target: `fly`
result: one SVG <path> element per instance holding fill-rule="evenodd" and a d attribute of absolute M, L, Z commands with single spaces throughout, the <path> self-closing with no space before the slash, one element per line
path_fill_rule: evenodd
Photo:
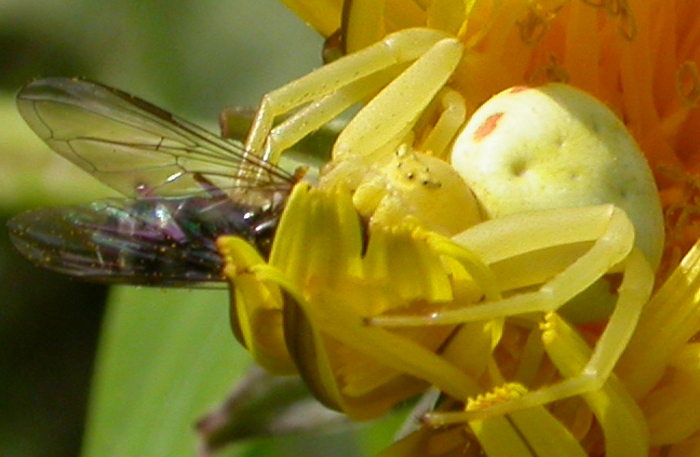
<path fill-rule="evenodd" d="M 225 234 L 243 237 L 264 254 L 268 254 L 278 220 L 285 206 L 287 198 L 298 177 L 273 164 L 247 153 L 238 145 L 138 98 L 107 86 L 81 79 L 49 78 L 31 82 L 22 88 L 17 97 L 18 109 L 29 126 L 52 149 L 126 197 L 119 199 L 107 199 L 83 205 L 36 209 L 16 216 L 8 222 L 11 239 L 19 251 L 38 266 L 84 279 L 139 285 L 185 286 L 195 282 L 221 281 L 222 262 L 215 245 L 216 238 Z"/>

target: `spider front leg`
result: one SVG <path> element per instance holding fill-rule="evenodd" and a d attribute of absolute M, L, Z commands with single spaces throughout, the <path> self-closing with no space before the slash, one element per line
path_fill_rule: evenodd
<path fill-rule="evenodd" d="M 417 145 L 416 149 L 422 151 L 428 152 L 437 157 L 446 160 L 450 145 L 464 124 L 467 110 L 464 99 L 457 91 L 448 88 L 444 88 L 438 96 L 436 101 L 439 105 L 436 109 L 438 113 L 432 113 L 429 109 L 424 114 L 424 118 L 430 117 L 437 118 L 434 123 Z M 428 118 L 424 122 L 431 122 Z M 416 129 L 420 131 L 423 129 Z"/>
<path fill-rule="evenodd" d="M 340 135 L 334 149 L 334 158 L 356 154 L 368 155 L 387 146 L 395 148 L 412 127 L 425 108 L 445 85 L 462 57 L 463 47 L 459 41 L 442 32 L 428 29 L 407 29 L 387 36 L 384 40 L 360 51 L 342 58 L 266 95 L 261 103 L 246 143 L 246 150 L 275 163 L 283 151 L 301 138 L 334 118 L 351 106 L 371 98 L 370 102 L 357 114 Z M 283 122 L 273 128 L 275 118 L 301 108 Z"/>
<path fill-rule="evenodd" d="M 579 375 L 481 410 L 465 413 L 465 420 L 504 414 L 537 405 L 541 405 L 598 389 L 610 376 L 614 367 L 632 335 L 643 306 L 650 297 L 654 275 L 645 258 L 634 245 L 634 227 L 624 212 L 612 205 L 594 207 L 572 208 L 525 213 L 485 222 L 454 237 L 454 241 L 472 251 L 493 269 L 503 293 L 512 295 L 502 300 L 486 302 L 465 308 L 433 313 L 426 316 L 382 316 L 371 319 L 371 324 L 389 327 L 436 325 L 446 325 L 501 318 L 539 312 L 545 314 L 559 311 L 561 307 L 607 273 L 622 270 L 623 277 L 616 304 L 606 328 L 596 344 L 591 358 Z M 561 271 L 557 272 L 561 258 L 579 255 L 582 243 L 589 243 L 589 249 Z M 512 293 L 516 289 L 543 282 L 535 292 Z M 530 267 L 523 271 L 522 262 L 530 263 Z M 512 260 L 519 270 L 515 270 L 508 260 Z M 539 255 L 546 249 L 546 256 Z"/>

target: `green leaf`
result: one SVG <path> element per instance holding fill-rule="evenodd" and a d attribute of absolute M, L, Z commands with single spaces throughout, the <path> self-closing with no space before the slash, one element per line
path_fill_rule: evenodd
<path fill-rule="evenodd" d="M 114 288 L 104 328 L 94 384 L 86 440 L 83 453 L 84 457 L 155 456 L 194 456 L 196 438 L 193 428 L 194 421 L 225 395 L 239 376 L 251 362 L 249 356 L 237 344 L 228 327 L 228 296 L 226 291 L 205 291 Z"/>
<path fill-rule="evenodd" d="M 192 457 L 198 454 L 194 424 L 225 399 L 237 381 L 243 378 L 252 362 L 248 354 L 238 345 L 229 328 L 228 291 L 195 290 L 168 290 L 120 287 L 112 290 L 109 307 L 104 326 L 92 393 L 83 457 Z M 388 445 L 401 420 L 398 415 L 367 425 L 335 429 L 327 433 L 301 433 L 236 444 L 225 449 L 215 456 L 326 456 L 354 457 L 372 455 Z"/>

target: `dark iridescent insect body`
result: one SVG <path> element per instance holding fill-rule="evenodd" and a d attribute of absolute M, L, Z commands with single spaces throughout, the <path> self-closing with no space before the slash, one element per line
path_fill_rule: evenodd
<path fill-rule="evenodd" d="M 18 108 L 28 124 L 51 148 L 129 198 L 104 200 L 84 205 L 33 210 L 15 217 L 8 224 L 12 240 L 20 252 L 39 266 L 85 279 L 143 285 L 189 285 L 193 282 L 219 281 L 222 262 L 215 245 L 216 237 L 232 233 L 244 238 L 264 254 L 268 254 L 278 219 L 296 179 L 281 168 L 246 153 L 238 146 L 146 102 L 114 89 L 84 80 L 51 78 L 28 83 L 18 94 Z"/>
<path fill-rule="evenodd" d="M 145 285 L 187 285 L 191 282 L 220 281 L 221 260 L 215 245 L 215 239 L 224 234 L 235 234 L 244 238 L 264 254 L 268 253 L 279 215 L 277 210 L 248 209 L 234 205 L 230 199 L 212 199 L 196 197 L 174 197 L 131 200 L 108 199 L 80 206 L 49 208 L 26 212 L 12 219 L 8 225 L 15 247 L 26 257 L 40 266 L 62 273 L 87 279 Z"/>

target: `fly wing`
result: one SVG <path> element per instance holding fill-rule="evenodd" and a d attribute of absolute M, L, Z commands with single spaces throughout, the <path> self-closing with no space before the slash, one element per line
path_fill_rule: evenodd
<path fill-rule="evenodd" d="M 253 155 L 245 153 L 236 143 L 223 139 L 200 127 L 176 117 L 154 105 L 115 89 L 85 80 L 64 78 L 47 78 L 28 83 L 17 95 L 18 109 L 27 123 L 51 148 L 114 189 L 129 197 L 188 195 L 202 191 L 202 179 L 219 189 L 246 188 L 278 190 L 278 188 L 289 189 L 292 178 L 287 172 Z"/>
<path fill-rule="evenodd" d="M 193 282 L 221 281 L 222 260 L 217 251 L 215 241 L 219 235 L 232 234 L 245 238 L 263 253 L 268 252 L 279 214 L 266 210 L 236 206 L 227 198 L 188 198 L 157 198 L 133 200 L 104 200 L 85 205 L 38 209 L 21 214 L 11 219 L 8 225 L 12 241 L 21 254 L 41 267 L 83 279 L 114 283 L 167 286 L 194 286 Z"/>

